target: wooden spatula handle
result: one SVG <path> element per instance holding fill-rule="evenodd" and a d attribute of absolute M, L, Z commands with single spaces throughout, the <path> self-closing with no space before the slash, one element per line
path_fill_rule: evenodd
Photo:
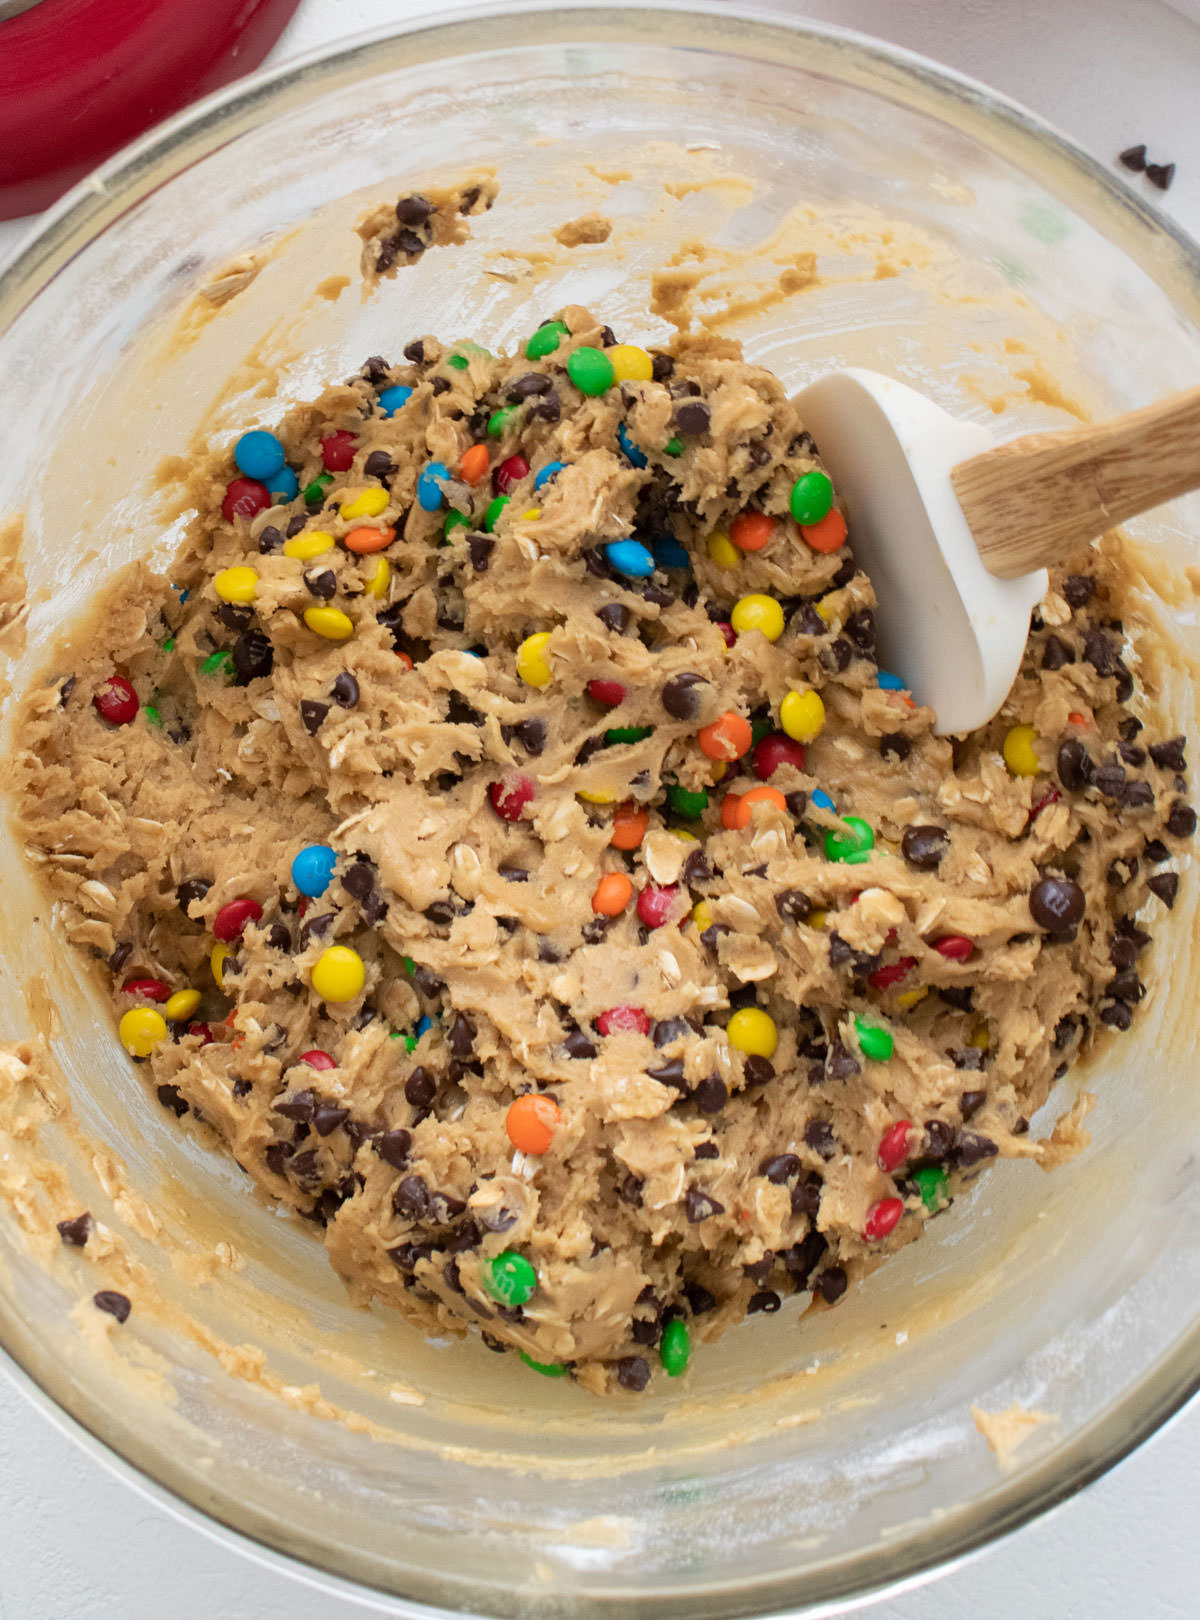
<path fill-rule="evenodd" d="M 1120 522 L 1200 486 L 1200 386 L 1101 424 L 1022 437 L 956 465 L 950 477 L 985 566 L 997 577 L 1010 578 L 1059 561 Z"/>

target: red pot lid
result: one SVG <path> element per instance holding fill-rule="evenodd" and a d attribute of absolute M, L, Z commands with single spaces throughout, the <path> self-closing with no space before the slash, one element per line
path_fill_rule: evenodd
<path fill-rule="evenodd" d="M 298 0 L 0 0 L 0 219 L 38 212 L 123 144 L 192 101 L 252 70 L 267 54 L 295 10 Z"/>

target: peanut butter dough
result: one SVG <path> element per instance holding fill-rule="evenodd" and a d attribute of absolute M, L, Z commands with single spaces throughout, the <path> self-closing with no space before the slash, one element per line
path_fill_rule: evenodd
<path fill-rule="evenodd" d="M 1087 1139 L 1079 1122 L 1041 1143 L 1026 1132 L 1057 1074 L 1106 1029 L 1127 1029 L 1142 994 L 1143 919 L 1175 901 L 1174 855 L 1192 831 L 1181 738 L 1158 738 L 1113 555 L 1098 548 L 1052 582 L 1006 710 L 981 734 L 949 740 L 875 666 L 871 586 L 846 547 L 815 551 L 788 512 L 792 487 L 820 461 L 776 379 L 708 335 L 653 355 L 652 372 L 584 395 L 566 370 L 574 350 L 612 352 L 613 334 L 583 308 L 569 307 L 559 341 L 536 359 L 421 338 L 275 425 L 301 494 L 250 516 L 223 516 L 233 445 L 214 445 L 192 468 L 192 537 L 167 579 L 138 564 L 107 591 L 81 648 L 31 699 L 19 763 L 27 838 L 44 852 L 73 937 L 108 964 L 115 1016 L 190 986 L 202 997 L 140 1065 L 161 1104 L 209 1126 L 261 1188 L 311 1220 L 356 1299 L 391 1302 L 427 1333 L 469 1329 L 594 1389 L 645 1387 L 672 1321 L 702 1340 L 797 1293 L 832 1306 L 857 1274 L 922 1231 L 975 1169 L 995 1155 L 1055 1161 Z M 534 1090 L 560 1111 L 546 1152 L 519 1152 L 505 1129 L 510 1105 Z M 788 692 L 820 694 L 825 721 L 809 743 L 770 768 Z M 366 983 L 349 1001 L 321 1000 L 313 970 L 335 944 L 358 954 Z M 755 746 L 721 770 L 699 733 L 729 713 L 750 723 Z M 291 879 L 294 856 L 313 843 L 337 852 L 329 887 L 305 900 Z M 727 628 L 734 603 L 758 592 L 780 603 L 783 634 Z M 774 1052 L 739 1049 L 725 1026 L 748 1006 L 774 1021 Z M 729 524 L 748 509 L 776 518 L 763 550 L 733 547 Z M 117 674 L 137 692 L 137 716 L 114 725 L 96 709 Z M 633 537 L 656 553 L 653 575 L 623 573 L 605 547 Z M 592 910 L 604 874 L 627 874 L 636 893 L 616 917 Z M 214 919 L 237 899 L 255 902 L 240 934 L 214 955 Z M 501 1256 L 515 1256 L 537 1283 L 522 1303 L 503 1302 Z M 221 599 L 216 577 L 249 567 L 253 600 Z M 765 776 L 780 796 L 737 816 L 737 799 Z M 378 552 L 346 544 L 363 525 L 395 534 Z M 354 459 L 321 484 L 334 434 Z M 477 444 L 490 456 L 474 483 L 458 475 Z M 400 384 L 413 392 L 389 417 L 378 396 Z"/>

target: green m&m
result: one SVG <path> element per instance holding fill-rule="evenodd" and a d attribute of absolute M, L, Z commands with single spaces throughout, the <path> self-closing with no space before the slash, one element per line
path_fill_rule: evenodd
<path fill-rule="evenodd" d="M 524 1305 L 536 1291 L 538 1278 L 535 1268 L 524 1256 L 514 1250 L 508 1250 L 483 1265 L 482 1272 L 484 1285 L 493 1298 L 502 1304 L 510 1307 Z"/>
<path fill-rule="evenodd" d="M 893 1056 L 894 1042 L 892 1035 L 885 1029 L 880 1026 L 871 1024 L 856 1016 L 854 1020 L 860 1048 L 864 1056 L 872 1061 L 885 1062 Z"/>
<path fill-rule="evenodd" d="M 828 829 L 824 835 L 824 849 L 827 860 L 851 864 L 860 864 L 868 859 L 875 842 L 874 832 L 867 822 L 857 816 L 844 816 L 842 829 Z"/>
<path fill-rule="evenodd" d="M 690 1335 L 686 1322 L 681 1318 L 675 1318 L 666 1324 L 663 1330 L 660 1345 L 660 1362 L 669 1377 L 678 1377 L 687 1367 L 691 1352 Z"/>
<path fill-rule="evenodd" d="M 827 475 L 818 471 L 810 471 L 796 481 L 791 492 L 789 503 L 791 514 L 797 523 L 803 525 L 815 525 L 827 516 L 832 506 L 833 498 L 833 486 Z"/>
<path fill-rule="evenodd" d="M 567 360 L 567 369 L 571 382 L 586 396 L 599 396 L 614 384 L 615 374 L 613 364 L 602 350 L 587 346 L 581 346 L 573 351 Z"/>
<path fill-rule="evenodd" d="M 541 359 L 557 349 L 563 337 L 569 335 L 569 329 L 563 321 L 554 320 L 545 323 L 528 339 L 526 346 L 526 357 L 530 359 Z"/>

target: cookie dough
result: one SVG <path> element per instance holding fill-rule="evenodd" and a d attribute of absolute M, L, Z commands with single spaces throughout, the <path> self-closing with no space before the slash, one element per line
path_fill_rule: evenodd
<path fill-rule="evenodd" d="M 874 654 L 873 596 L 810 438 L 775 378 L 708 336 L 650 354 L 571 306 L 508 358 L 425 336 L 262 430 L 196 457 L 191 538 L 166 579 L 139 564 L 121 576 L 28 711 L 19 766 L 26 836 L 43 853 L 72 938 L 108 965 L 116 1025 L 161 1104 L 216 1135 L 263 1191 L 310 1219 L 356 1299 L 390 1302 L 427 1333 L 479 1329 L 485 1345 L 599 1390 L 681 1372 L 696 1342 L 799 1294 L 823 1308 L 947 1207 L 963 1179 L 996 1156 L 1062 1158 L 1063 1141 L 1033 1142 L 1027 1124 L 1071 1060 L 1136 1015 L 1150 918 L 1175 903 L 1174 857 L 1192 833 L 1182 738 L 1157 735 L 1115 555 L 1098 548 L 1053 580 L 1005 711 L 980 734 L 945 740 Z"/>

